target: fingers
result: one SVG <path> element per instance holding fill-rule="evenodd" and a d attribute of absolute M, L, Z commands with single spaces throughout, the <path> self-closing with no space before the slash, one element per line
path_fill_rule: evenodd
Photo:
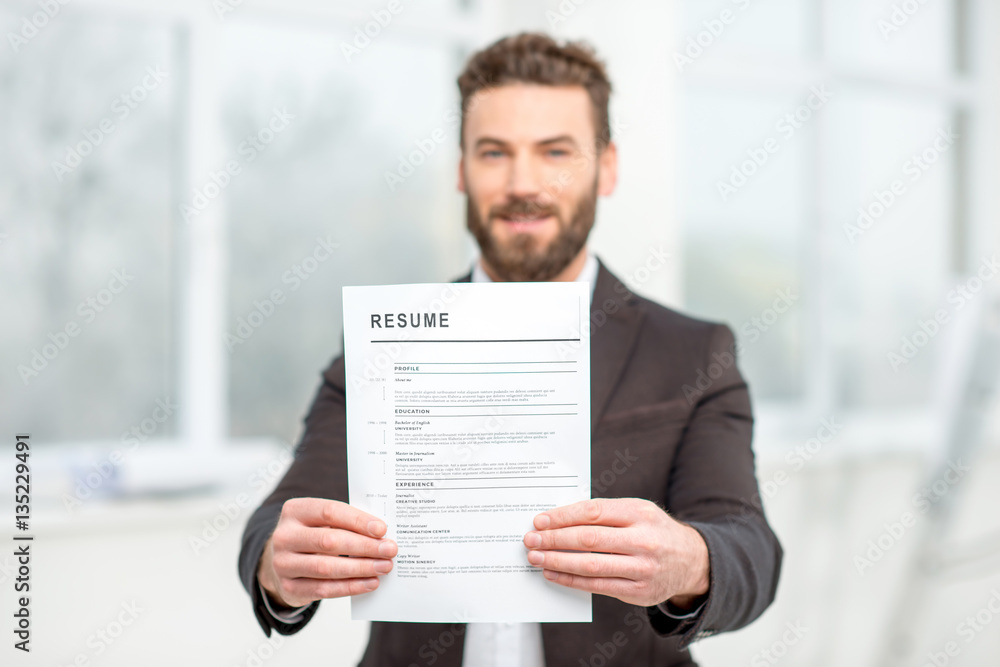
<path fill-rule="evenodd" d="M 373 558 L 394 558 L 398 551 L 397 543 L 390 539 L 377 539 L 341 529 L 316 527 L 304 527 L 292 525 L 274 534 L 274 547 L 277 553 L 285 551 L 309 554 L 324 554 L 334 556 L 347 556 Z"/>
<path fill-rule="evenodd" d="M 523 539 L 524 545 L 530 549 L 565 549 L 579 551 L 630 554 L 637 552 L 626 540 L 629 536 L 628 531 L 624 531 L 620 528 L 601 526 L 584 525 L 555 529 L 528 532 Z"/>
<path fill-rule="evenodd" d="M 312 498 L 294 498 L 285 502 L 281 514 L 291 516 L 306 526 L 339 528 L 360 534 L 378 538 L 384 535 L 386 531 L 385 521 L 343 502 L 328 499 Z"/>
<path fill-rule="evenodd" d="M 337 580 L 370 578 L 389 573 L 393 566 L 392 561 L 383 559 L 355 558 L 310 554 L 287 553 L 275 556 L 273 565 L 276 573 L 283 579 L 295 579 L 300 578 Z"/>
<path fill-rule="evenodd" d="M 311 601 L 319 599 L 344 597 L 363 594 L 376 589 L 379 584 L 379 579 L 374 578 L 330 580 L 305 578 L 284 580 L 282 584 L 282 597 L 287 600 L 304 601 Z M 301 606 L 299 603 L 293 606 Z"/>
<path fill-rule="evenodd" d="M 616 578 L 636 581 L 648 578 L 652 569 L 647 566 L 643 560 L 629 556 L 613 554 L 572 553 L 553 551 L 529 551 L 527 555 L 529 563 L 546 570 L 592 578 Z"/>
<path fill-rule="evenodd" d="M 623 527 L 635 524 L 637 513 L 637 506 L 633 501 L 638 499 L 613 499 L 600 498 L 582 501 L 550 510 L 535 516 L 534 525 L 537 530 L 545 530 L 576 525 L 598 525 Z"/>
<path fill-rule="evenodd" d="M 398 548 L 393 540 L 383 538 L 387 529 L 384 521 L 342 502 L 318 498 L 295 498 L 284 503 L 278 525 L 269 540 L 259 566 L 259 581 L 274 598 L 287 606 L 301 606 L 317 599 L 342 597 L 367 593 L 379 586 L 378 576 L 391 571 Z"/>
<path fill-rule="evenodd" d="M 555 583 L 571 588 L 609 596 L 624 600 L 633 599 L 641 595 L 643 585 L 633 580 L 613 578 L 589 577 L 547 570 L 543 570 L 545 578 Z"/>

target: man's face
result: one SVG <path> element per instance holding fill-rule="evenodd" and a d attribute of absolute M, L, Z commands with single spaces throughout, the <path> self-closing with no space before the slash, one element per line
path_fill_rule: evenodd
<path fill-rule="evenodd" d="M 467 226 L 476 238 L 484 261 L 502 281 L 546 281 L 558 275 L 581 252 L 595 219 L 597 196 L 610 194 L 615 186 L 616 157 L 613 143 L 597 154 L 595 125 L 590 97 L 582 86 L 558 87 L 518 83 L 480 91 L 471 99 L 466 119 L 458 187 L 467 194 Z"/>

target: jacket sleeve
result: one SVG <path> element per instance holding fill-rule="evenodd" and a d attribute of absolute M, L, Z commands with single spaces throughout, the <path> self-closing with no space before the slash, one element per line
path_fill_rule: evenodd
<path fill-rule="evenodd" d="M 671 618 L 657 606 L 646 608 L 651 625 L 662 636 L 680 635 L 681 649 L 698 639 L 743 627 L 759 617 L 774 599 L 783 555 L 780 543 L 766 521 L 755 475 L 754 456 L 751 448 L 752 416 L 748 390 L 736 364 L 737 350 L 731 330 L 726 325 L 715 325 L 698 376 L 683 390 L 695 407 L 678 449 L 668 482 L 667 509 L 673 517 L 688 524 L 701 534 L 708 547 L 710 566 L 709 592 L 699 613 L 688 619 Z"/>
<path fill-rule="evenodd" d="M 272 628 L 285 636 L 302 629 L 317 611 L 319 600 L 308 606 L 296 622 L 288 623 L 281 621 L 267 610 L 258 586 L 256 573 L 263 548 L 276 527 L 284 502 L 292 498 L 305 497 L 318 497 L 348 502 L 346 435 L 346 402 L 344 361 L 342 354 L 334 360 L 322 375 L 322 382 L 305 419 L 305 430 L 295 450 L 293 461 L 275 489 L 251 516 L 244 531 L 238 565 L 241 582 L 251 598 L 255 615 L 265 634 L 270 637 Z"/>

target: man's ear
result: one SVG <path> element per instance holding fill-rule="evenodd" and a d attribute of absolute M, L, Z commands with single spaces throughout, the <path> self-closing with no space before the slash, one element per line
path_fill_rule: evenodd
<path fill-rule="evenodd" d="M 459 192 L 466 193 L 466 186 L 464 176 L 464 154 L 460 158 L 458 165 L 458 171 L 457 188 Z"/>
<path fill-rule="evenodd" d="M 602 196 L 610 196 L 616 188 L 617 180 L 618 161 L 616 144 L 612 141 L 607 144 L 600 155 L 598 163 L 598 194 Z"/>

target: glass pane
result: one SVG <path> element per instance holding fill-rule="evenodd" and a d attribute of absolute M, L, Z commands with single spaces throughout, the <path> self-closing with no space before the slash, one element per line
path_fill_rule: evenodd
<path fill-rule="evenodd" d="M 912 0 L 838 0 L 830 3 L 828 31 L 829 57 L 833 63 L 854 68 L 882 68 L 915 74 L 948 75 L 955 67 L 955 32 L 956 0 L 942 0 L 931 2 Z"/>
<path fill-rule="evenodd" d="M 830 333 L 834 343 L 837 397 L 841 405 L 875 407 L 921 403 L 929 398 L 935 359 L 934 342 L 911 359 L 896 363 L 887 355 L 894 351 L 901 354 L 904 336 L 911 340 L 921 320 L 932 319 L 936 310 L 954 308 L 947 300 L 950 249 L 949 222 L 953 210 L 955 162 L 958 151 L 952 114 L 942 105 L 883 95 L 847 91 L 831 104 L 829 131 L 824 140 L 828 158 L 830 233 L 826 243 L 831 261 L 832 316 Z"/>
<path fill-rule="evenodd" d="M 686 309 L 697 315 L 729 323 L 743 347 L 740 364 L 751 385 L 755 398 L 778 399 L 798 396 L 802 390 L 802 325 L 806 301 L 801 267 L 806 199 L 810 186 L 808 167 L 815 130 L 814 111 L 802 109 L 810 94 L 779 96 L 751 95 L 691 89 L 682 96 L 679 191 L 683 193 L 681 211 L 685 241 L 685 281 Z M 801 115 L 796 127 L 787 121 L 788 113 Z"/>
<path fill-rule="evenodd" d="M 813 54 L 816 0 L 772 0 L 765 2 L 750 0 L 682 0 L 678 8 L 678 51 L 695 62 L 737 57 L 807 57 Z"/>
<path fill-rule="evenodd" d="M 227 27 L 224 42 L 224 121 L 226 145 L 234 148 L 267 125 L 275 107 L 295 115 L 286 128 L 234 180 L 229 192 L 230 275 L 228 329 L 235 336 L 241 319 L 250 323 L 251 313 L 277 289 L 284 299 L 245 342 L 230 345 L 230 430 L 235 437 L 268 435 L 294 442 L 323 368 L 341 351 L 341 289 L 342 285 L 447 281 L 468 269 L 464 224 L 454 191 L 458 148 L 455 84 L 456 64 L 451 45 L 428 39 L 397 39 L 389 34 L 348 64 L 338 45 L 350 32 L 293 30 L 247 25 Z"/>
<path fill-rule="evenodd" d="M 12 56 L 0 57 L 0 219 L 3 233 L 0 255 L 0 312 L 4 313 L 0 336 L 6 366 L 0 378 L 0 422 L 14 429 L 31 431 L 39 442 L 55 440 L 114 439 L 151 415 L 158 400 L 175 400 L 171 382 L 173 317 L 172 172 L 176 159 L 171 139 L 175 136 L 174 37 L 169 29 L 87 14 L 67 14 L 43 27 Z M 4 34 L 20 25 L 21 15 L 0 14 Z M 176 422 L 172 418 L 155 426 L 155 436 L 172 434 Z"/>
<path fill-rule="evenodd" d="M 423 18 L 433 14 L 438 16 L 445 15 L 450 11 L 460 8 L 467 4 L 469 0 L 424 0 L 420 3 L 418 11 Z M 351 0 L 346 4 L 352 10 L 370 14 L 373 12 L 377 13 L 372 17 L 386 22 L 383 11 L 389 11 L 389 0 Z M 397 0 L 399 9 L 397 15 L 404 15 L 408 7 L 406 0 Z"/>

